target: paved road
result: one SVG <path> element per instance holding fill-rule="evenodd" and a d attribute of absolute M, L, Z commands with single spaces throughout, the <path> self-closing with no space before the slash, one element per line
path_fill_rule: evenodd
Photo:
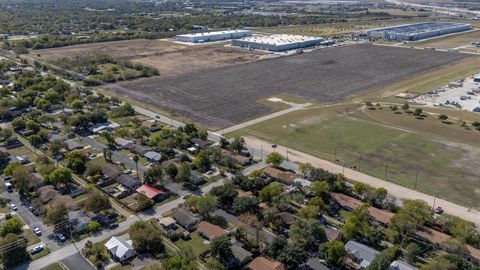
<path fill-rule="evenodd" d="M 82 256 L 78 253 L 75 254 L 70 256 L 62 260 L 61 263 L 70 270 L 93 270 L 97 269 L 95 268 Z"/>
<path fill-rule="evenodd" d="M 53 232 L 53 228 L 47 226 L 43 223 L 42 218 L 36 216 L 28 210 L 28 205 L 24 205 L 24 203 L 20 200 L 20 196 L 15 192 L 9 193 L 4 191 L 1 195 L 3 198 L 8 199 L 17 206 L 18 210 L 13 213 L 18 214 L 31 229 L 37 227 L 41 229 L 42 233 L 39 237 L 42 242 L 48 246 L 49 250 L 53 251 L 57 250 L 61 247 L 58 242 L 56 242 L 52 234 Z M 3 182 L 2 184 L 2 189 L 6 190 Z"/>
<path fill-rule="evenodd" d="M 430 204 L 433 204 L 434 197 L 384 180 L 379 178 L 374 177 L 358 171 L 344 167 L 326 160 L 321 159 L 305 153 L 287 148 L 281 145 L 277 145 L 276 151 L 285 155 L 288 150 L 288 156 L 290 161 L 299 162 L 309 162 L 315 167 L 321 168 L 334 173 L 342 173 L 348 178 L 357 181 L 365 183 L 375 188 L 383 187 L 388 190 L 389 194 L 398 199 L 420 199 Z M 467 208 L 447 201 L 437 197 L 436 201 L 436 205 L 442 207 L 446 213 L 454 215 L 466 220 L 473 222 L 480 228 L 480 213 L 476 210 Z M 260 149 L 267 154 L 273 151 L 270 143 L 253 137 L 245 137 L 245 141 L 249 148 L 257 149 L 256 153 Z M 396 201 L 400 204 L 401 204 L 401 201 Z"/>

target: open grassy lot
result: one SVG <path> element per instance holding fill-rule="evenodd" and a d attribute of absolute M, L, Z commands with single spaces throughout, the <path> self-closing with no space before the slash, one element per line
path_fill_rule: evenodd
<path fill-rule="evenodd" d="M 303 99 L 329 103 L 336 102 L 374 90 L 436 68 L 454 63 L 470 56 L 461 54 L 418 50 L 364 44 L 330 48 L 300 55 L 279 58 L 200 72 L 169 78 L 152 78 L 106 86 L 105 89 L 118 95 L 133 99 L 166 111 L 171 111 L 212 128 L 221 128 L 271 112 L 270 108 L 257 102 L 260 99 L 278 94 L 285 94 Z"/>
<path fill-rule="evenodd" d="M 187 240 L 180 239 L 173 243 L 181 250 L 186 250 L 191 249 L 194 255 L 198 256 L 209 249 L 209 245 L 204 243 L 206 240 L 202 237 L 196 232 L 190 234 L 191 238 L 192 239 L 185 241 Z"/>
<path fill-rule="evenodd" d="M 435 48 L 444 49 L 454 48 L 466 46 L 471 44 L 471 42 L 475 42 L 480 41 L 480 31 L 475 31 L 466 33 L 447 36 L 428 40 L 409 43 L 409 45 L 418 46 L 431 47 Z M 477 50 L 480 51 L 480 49 Z"/>
<path fill-rule="evenodd" d="M 449 131 L 442 137 L 442 126 L 438 127 L 436 119 L 417 120 L 412 116 L 396 115 L 386 116 L 390 111 L 372 112 L 386 123 L 367 118 L 357 105 L 349 104 L 299 111 L 258 124 L 244 130 L 240 130 L 235 134 L 251 135 L 289 147 L 353 168 L 384 179 L 386 171 L 388 180 L 414 189 L 416 176 L 418 169 L 418 181 L 417 188 L 423 192 L 432 194 L 437 191 L 441 197 L 467 206 L 479 207 L 480 197 L 480 185 L 478 161 L 480 157 L 480 147 L 471 144 L 455 142 L 467 139 L 474 141 L 475 137 L 480 138 L 479 132 L 471 130 L 467 136 L 457 124 L 458 135 L 453 130 Z M 409 127 L 397 129 L 396 124 Z M 456 136 L 457 140 L 449 140 Z M 396 120 L 391 119 L 398 116 Z"/>

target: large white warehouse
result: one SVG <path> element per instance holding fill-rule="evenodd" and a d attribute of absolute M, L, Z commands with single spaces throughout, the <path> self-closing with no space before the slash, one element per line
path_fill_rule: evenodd
<path fill-rule="evenodd" d="M 296 35 L 291 35 L 282 34 L 278 35 L 258 36 L 253 36 L 240 39 L 232 41 L 232 45 L 237 46 L 254 49 L 270 51 L 285 51 L 303 48 L 314 46 L 320 44 L 324 39 L 320 37 L 315 37 Z"/>
<path fill-rule="evenodd" d="M 248 37 L 252 35 L 252 32 L 248 30 L 229 30 L 225 31 L 220 31 L 210 32 L 198 33 L 178 35 L 176 36 L 176 40 L 184 42 L 197 43 L 209 42 L 240 38 L 244 37 Z"/>

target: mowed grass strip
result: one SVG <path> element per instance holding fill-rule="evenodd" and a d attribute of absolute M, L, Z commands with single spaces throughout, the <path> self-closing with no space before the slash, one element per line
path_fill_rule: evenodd
<path fill-rule="evenodd" d="M 409 45 L 431 47 L 435 48 L 444 49 L 455 48 L 467 45 L 474 41 L 480 41 L 480 31 L 476 30 L 478 31 L 474 31 L 466 33 L 447 36 L 428 40 L 409 43 Z"/>
<path fill-rule="evenodd" d="M 345 106 L 296 112 L 255 125 L 247 129 L 241 130 L 229 135 L 249 135 L 273 142 L 350 167 L 355 167 L 361 171 L 384 179 L 387 170 L 387 180 L 411 188 L 415 186 L 416 175 L 418 170 L 418 177 L 417 188 L 423 192 L 430 194 L 437 192 L 441 197 L 464 205 L 477 207 L 480 199 L 480 184 L 478 162 L 480 158 L 480 150 L 475 147 L 463 147 L 457 144 L 447 144 L 433 140 L 429 136 L 408 132 L 344 114 Z"/>

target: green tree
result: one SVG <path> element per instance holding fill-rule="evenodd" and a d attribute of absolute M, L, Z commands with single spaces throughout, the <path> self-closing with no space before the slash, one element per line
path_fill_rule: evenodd
<path fill-rule="evenodd" d="M 310 173 L 313 168 L 313 166 L 309 163 L 300 163 L 299 165 L 299 169 L 303 176 L 303 177 L 307 178 Z"/>
<path fill-rule="evenodd" d="M 92 221 L 88 223 L 87 228 L 88 226 L 88 231 L 91 232 L 98 232 L 100 229 L 101 228 L 101 224 L 99 222 L 95 221 Z"/>
<path fill-rule="evenodd" d="M 84 106 L 84 105 L 83 101 L 79 99 L 77 99 L 73 100 L 70 104 L 71 108 L 75 109 L 76 110 L 82 110 Z"/>
<path fill-rule="evenodd" d="M 232 207 L 233 211 L 238 215 L 239 214 L 250 212 L 248 213 L 253 213 L 257 212 L 258 208 L 259 200 L 255 197 L 236 197 L 234 200 Z"/>
<path fill-rule="evenodd" d="M 190 180 L 191 173 L 191 169 L 189 164 L 185 162 L 182 162 L 179 167 L 177 177 L 176 175 L 176 180 L 182 182 L 189 182 Z"/>
<path fill-rule="evenodd" d="M 270 244 L 268 251 L 270 256 L 275 259 L 277 259 L 280 254 L 282 253 L 283 249 L 287 246 L 288 242 L 284 235 L 278 235 L 276 236 L 275 236 Z"/>
<path fill-rule="evenodd" d="M 48 179 L 54 186 L 58 188 L 58 187 L 70 185 L 73 181 L 72 173 L 70 169 L 61 167 L 54 170 L 54 171 L 49 174 Z"/>
<path fill-rule="evenodd" d="M 9 234 L 12 234 L 21 235 L 23 231 L 22 230 L 23 223 L 17 218 L 11 218 L 5 222 L 0 231 L 0 235 L 3 237 L 4 237 Z"/>
<path fill-rule="evenodd" d="M 259 193 L 259 197 L 261 200 L 262 201 L 266 202 L 270 202 L 274 199 L 273 198 L 279 195 L 283 192 L 283 187 L 281 183 L 277 182 L 272 182 L 261 190 Z"/>
<path fill-rule="evenodd" d="M 40 131 L 40 127 L 39 124 L 32 120 L 27 120 L 26 123 L 26 129 L 33 131 L 34 133 L 38 133 Z"/>
<path fill-rule="evenodd" d="M 226 267 L 222 263 L 217 260 L 213 258 L 208 258 L 204 264 L 205 268 L 209 270 L 226 270 Z"/>
<path fill-rule="evenodd" d="M 276 167 L 278 167 L 284 160 L 284 156 L 277 152 L 273 152 L 269 154 L 268 153 L 266 160 L 265 159 L 266 164 L 270 164 Z"/>
<path fill-rule="evenodd" d="M 161 166 L 162 165 L 156 164 L 152 166 L 144 173 L 144 177 L 145 183 L 152 184 L 160 183 L 162 182 L 163 170 Z"/>
<path fill-rule="evenodd" d="M 456 265 L 452 262 L 447 259 L 448 258 L 440 257 L 436 257 L 427 264 L 423 266 L 422 266 L 421 270 L 457 270 Z"/>
<path fill-rule="evenodd" d="M 306 251 L 302 247 L 292 244 L 287 244 L 287 246 L 283 249 L 281 253 L 278 257 L 277 259 L 281 262 L 285 264 L 286 268 L 289 270 L 293 270 L 298 269 L 298 266 L 305 262 L 308 257 L 308 255 Z"/>
<path fill-rule="evenodd" d="M 325 241 L 326 235 L 324 230 L 321 225 L 317 220 L 311 219 L 296 219 L 290 228 L 290 240 L 296 245 L 301 248 L 305 250 L 312 250 L 317 249 L 317 241 Z"/>
<path fill-rule="evenodd" d="M 141 253 L 147 252 L 152 254 L 157 255 L 164 251 L 164 246 L 162 238 L 162 232 L 157 228 L 150 222 L 142 221 L 136 221 L 129 229 L 129 233 L 131 241 L 132 239 L 134 249 L 138 252 Z"/>
<path fill-rule="evenodd" d="M 405 253 L 404 256 L 407 262 L 410 264 L 414 265 L 416 262 L 417 257 L 421 255 L 422 254 L 422 250 L 418 244 L 411 242 L 413 243 L 409 243 L 405 249 Z"/>
<path fill-rule="evenodd" d="M 67 167 L 71 169 L 74 173 L 78 174 L 82 174 L 85 172 L 86 168 L 87 157 L 83 152 L 75 150 L 67 154 Z"/>
<path fill-rule="evenodd" d="M 65 148 L 65 144 L 61 141 L 59 140 L 55 140 L 49 144 L 48 149 L 54 158 L 60 155 L 61 154 L 61 150 Z"/>
<path fill-rule="evenodd" d="M 137 194 L 136 201 L 137 204 L 136 211 L 143 211 L 141 210 L 147 209 L 151 207 L 156 203 L 151 199 L 142 194 Z"/>
<path fill-rule="evenodd" d="M 321 246 L 320 249 L 322 256 L 328 263 L 333 265 L 336 266 L 341 266 L 343 262 L 346 255 L 344 244 L 340 241 L 333 240 L 326 243 Z"/>
<path fill-rule="evenodd" d="M 198 269 L 197 262 L 195 258 L 190 258 L 186 256 L 182 255 L 177 255 L 171 257 L 165 261 L 162 265 L 162 270 L 196 270 Z"/>
<path fill-rule="evenodd" d="M 232 253 L 230 248 L 231 244 L 230 239 L 226 236 L 220 236 L 215 238 L 211 241 L 210 246 L 211 254 L 220 261 L 226 263 L 230 257 Z"/>
<path fill-rule="evenodd" d="M 311 184 L 310 189 L 316 197 L 317 196 L 318 196 L 322 198 L 326 198 L 330 190 L 329 184 L 325 181 L 315 181 Z"/>
<path fill-rule="evenodd" d="M 137 179 L 138 177 L 139 179 L 138 165 L 139 159 L 140 159 L 138 155 L 135 154 L 132 158 L 133 162 L 134 161 L 136 168 Z"/>
<path fill-rule="evenodd" d="M 103 210 L 105 210 L 111 208 L 111 204 L 109 199 L 108 196 L 102 193 L 96 189 L 92 188 L 88 193 L 85 205 L 85 209 L 89 211 L 97 213 Z"/>
<path fill-rule="evenodd" d="M 200 197 L 197 202 L 196 207 L 198 213 L 207 218 L 217 209 L 217 202 L 216 197 L 210 194 L 207 194 L 207 195 Z"/>
<path fill-rule="evenodd" d="M 394 247 L 393 247 L 383 250 L 366 268 L 366 270 L 383 270 L 388 269 L 388 268 L 391 263 L 395 258 L 396 257 L 398 252 L 398 248 Z"/>
<path fill-rule="evenodd" d="M 100 134 L 101 137 L 105 138 L 105 139 L 107 142 L 109 148 L 112 149 L 114 148 L 116 144 L 115 142 L 115 138 L 113 134 L 107 131 L 102 131 Z"/>
<path fill-rule="evenodd" d="M 235 137 L 233 141 L 230 143 L 229 147 L 232 152 L 239 153 L 244 149 L 245 141 L 242 137 Z"/>
<path fill-rule="evenodd" d="M 202 171 L 204 171 L 204 172 L 209 170 L 211 166 L 211 164 L 210 160 L 208 156 L 204 150 L 202 150 L 198 152 L 193 161 L 194 166 L 198 168 Z"/>
<path fill-rule="evenodd" d="M 220 205 L 221 205 L 228 208 L 232 206 L 234 200 L 237 196 L 237 192 L 234 184 L 230 183 L 227 183 L 226 185 L 214 187 L 210 192 L 210 194 L 213 194 L 217 199 Z"/>
<path fill-rule="evenodd" d="M 171 163 L 167 165 L 165 169 L 165 173 L 172 179 L 175 179 L 178 173 L 178 169 L 176 165 Z"/>
<path fill-rule="evenodd" d="M 8 269 L 13 266 L 21 262 L 23 262 L 29 259 L 29 256 L 27 252 L 27 240 L 21 236 L 14 234 L 7 234 L 0 242 L 0 246 L 4 247 L 11 246 L 11 248 L 3 248 L 0 253 L 3 263 L 6 269 Z M 17 243 L 12 246 L 11 243 Z"/>
<path fill-rule="evenodd" d="M 14 168 L 12 173 L 13 179 L 15 183 L 15 187 L 18 191 L 19 195 L 24 196 L 28 193 L 29 189 L 29 184 L 33 179 L 33 172 L 28 168 L 22 165 L 21 165 Z"/>
<path fill-rule="evenodd" d="M 68 210 L 66 206 L 64 204 L 60 204 L 55 207 L 51 207 L 47 208 L 47 211 L 44 219 L 46 224 L 49 225 L 53 225 L 60 224 L 64 223 L 67 219 Z"/>

